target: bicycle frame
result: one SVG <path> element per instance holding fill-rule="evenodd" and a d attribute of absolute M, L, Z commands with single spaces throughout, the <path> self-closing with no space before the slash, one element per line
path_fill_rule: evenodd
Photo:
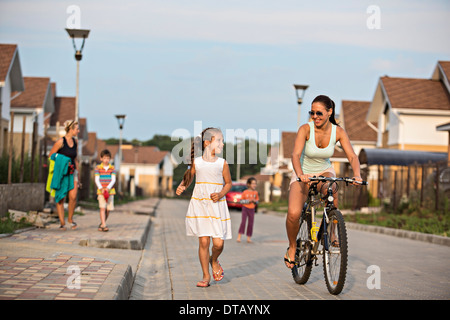
<path fill-rule="evenodd" d="M 296 260 L 295 266 L 292 269 L 292 274 L 296 283 L 301 284 L 305 284 L 308 280 L 310 276 L 313 263 L 317 266 L 318 255 L 322 255 L 325 280 L 328 289 L 331 294 L 338 294 L 342 291 L 345 281 L 348 257 L 348 246 L 345 222 L 341 213 L 334 205 L 334 198 L 333 194 L 338 190 L 333 187 L 339 181 L 343 181 L 347 183 L 355 183 L 355 180 L 348 178 L 322 177 L 313 177 L 309 179 L 313 183 L 309 186 L 308 195 L 301 214 L 297 241 Z M 323 216 L 320 222 L 320 226 L 317 226 L 316 208 L 320 203 L 324 203 Z M 321 185 L 319 189 L 319 182 L 328 182 L 328 185 Z M 357 183 L 367 185 L 367 182 L 359 182 Z M 326 192 L 322 193 L 324 187 L 326 188 Z M 319 250 L 320 243 L 322 246 L 321 250 Z"/>
<path fill-rule="evenodd" d="M 318 183 L 315 183 L 310 186 L 308 193 L 308 199 L 304 206 L 304 213 L 301 218 L 310 218 L 310 224 L 311 228 L 309 234 L 309 238 L 311 245 L 311 253 L 317 265 L 317 255 L 323 254 L 323 250 L 318 250 L 323 238 L 327 237 L 327 229 L 328 217 L 326 212 L 332 209 L 330 205 L 329 201 L 326 201 L 324 208 L 324 214 L 320 222 L 320 226 L 316 226 L 319 221 L 316 221 L 316 207 L 319 203 L 323 202 L 323 199 L 317 197 L 320 192 L 317 188 Z M 306 213 L 308 210 L 309 207 L 310 213 L 309 217 Z"/>
<path fill-rule="evenodd" d="M 311 212 L 310 217 L 311 228 L 309 234 L 309 239 L 312 246 L 311 254 L 312 254 L 317 266 L 317 255 L 323 254 L 323 250 L 318 250 L 320 244 L 323 243 L 325 250 L 328 250 L 328 242 L 326 237 L 328 236 L 327 229 L 329 221 L 327 213 L 334 209 L 338 209 L 334 207 L 333 185 L 340 181 L 344 181 L 347 185 L 356 181 L 350 178 L 319 177 L 314 177 L 309 179 L 312 183 L 309 188 L 307 200 L 304 205 L 303 211 L 301 217 L 302 219 L 307 216 L 308 206 Z M 316 214 L 316 206 L 324 201 L 323 216 L 319 227 L 317 227 Z M 321 196 L 320 192 L 317 188 L 319 182 L 329 182 L 327 189 L 326 195 Z M 367 182 L 363 181 L 364 182 L 355 182 L 363 185 L 367 185 Z"/>

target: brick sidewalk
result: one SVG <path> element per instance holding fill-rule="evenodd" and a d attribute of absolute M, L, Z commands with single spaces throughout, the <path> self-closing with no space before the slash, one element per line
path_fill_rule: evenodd
<path fill-rule="evenodd" d="M 94 299 L 99 290 L 113 269 L 115 264 L 107 260 L 63 254 L 59 254 L 51 258 L 46 258 L 8 257 L 4 256 L 0 257 L 0 299 L 37 299 L 41 300 L 82 299 Z M 79 283 L 72 281 L 79 274 Z"/>
<path fill-rule="evenodd" d="M 98 211 L 85 211 L 83 216 L 75 215 L 74 219 L 78 225 L 77 230 L 59 231 L 59 223 L 49 225 L 48 228 L 31 230 L 0 239 L 0 300 L 25 299 L 51 300 L 70 299 L 81 299 L 86 300 L 127 298 L 132 284 L 132 274 L 136 269 L 141 257 L 141 250 L 145 243 L 151 220 L 151 217 L 159 199 L 149 199 L 120 206 L 116 206 L 116 211 L 112 212 L 107 222 L 110 232 L 98 232 L 99 215 Z"/>

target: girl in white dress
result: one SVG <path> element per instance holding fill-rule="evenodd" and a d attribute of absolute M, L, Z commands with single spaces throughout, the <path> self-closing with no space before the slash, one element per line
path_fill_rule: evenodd
<path fill-rule="evenodd" d="M 225 198 L 226 193 L 231 189 L 232 183 L 228 163 L 222 158 L 217 157 L 223 150 L 224 145 L 222 132 L 215 128 L 208 128 L 195 138 L 191 148 L 191 164 L 186 171 L 183 180 L 176 190 L 176 194 L 180 196 L 191 183 L 194 176 L 197 178 L 186 216 L 186 232 L 188 236 L 197 236 L 199 240 L 199 258 L 203 274 L 203 280 L 197 283 L 197 287 L 209 287 L 210 281 L 209 263 L 211 265 L 214 280 L 219 281 L 223 279 L 224 272 L 218 260 L 218 256 L 222 253 L 225 239 L 231 239 L 231 223 L 230 216 Z M 210 256 L 209 248 L 212 237 L 212 251 Z"/>

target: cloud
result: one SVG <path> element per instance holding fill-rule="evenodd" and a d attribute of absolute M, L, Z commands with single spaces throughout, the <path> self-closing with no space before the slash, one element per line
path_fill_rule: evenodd
<path fill-rule="evenodd" d="M 308 43 L 326 43 L 378 48 L 410 50 L 421 52 L 450 52 L 450 42 L 444 40 L 450 27 L 449 11 L 450 7 L 446 2 L 399 1 L 394 4 L 380 0 L 381 29 L 369 30 L 366 23 L 371 14 L 367 12 L 370 1 L 350 1 L 343 5 L 334 1 L 311 2 L 307 1 L 229 1 L 225 2 L 200 0 L 187 2 L 183 1 L 142 0 L 128 1 L 99 1 L 78 1 L 81 11 L 81 27 L 93 29 L 92 35 L 101 35 L 100 40 L 112 42 L 126 42 L 130 40 L 141 43 L 163 40 L 201 41 L 246 44 L 283 45 L 294 45 Z M 0 27 L 22 28 L 26 25 L 33 26 L 23 32 L 40 31 L 48 32 L 64 27 L 68 16 L 66 9 L 69 3 L 57 1 L 3 1 Z"/>

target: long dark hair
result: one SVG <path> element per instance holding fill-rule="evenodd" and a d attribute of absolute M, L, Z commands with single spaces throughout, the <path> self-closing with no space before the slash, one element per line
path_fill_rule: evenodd
<path fill-rule="evenodd" d="M 327 96 L 325 95 L 319 95 L 314 99 L 312 103 L 318 102 L 323 104 L 326 109 L 328 110 L 332 109 L 332 113 L 329 119 L 330 122 L 335 125 L 339 126 L 335 119 L 335 104 L 333 100 Z"/>
<path fill-rule="evenodd" d="M 191 146 L 191 153 L 190 158 L 188 162 L 188 167 L 184 174 L 183 179 L 183 185 L 187 187 L 192 183 L 193 177 L 191 170 L 193 163 L 195 158 L 203 155 L 205 147 L 204 141 L 212 141 L 212 138 L 216 136 L 218 133 L 222 134 L 221 130 L 217 128 L 209 127 L 202 131 L 200 135 L 196 136 L 193 140 Z"/>

